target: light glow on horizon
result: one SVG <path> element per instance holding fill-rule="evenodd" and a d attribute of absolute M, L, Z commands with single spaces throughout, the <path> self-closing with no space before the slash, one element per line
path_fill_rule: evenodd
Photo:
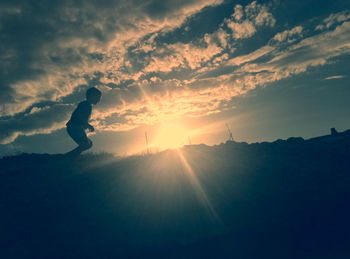
<path fill-rule="evenodd" d="M 187 144 L 188 138 L 190 136 L 190 132 L 186 129 L 186 127 L 179 123 L 165 123 L 160 126 L 159 131 L 155 139 L 152 143 L 153 147 L 161 149 L 161 150 L 166 149 L 171 149 L 178 148 Z"/>

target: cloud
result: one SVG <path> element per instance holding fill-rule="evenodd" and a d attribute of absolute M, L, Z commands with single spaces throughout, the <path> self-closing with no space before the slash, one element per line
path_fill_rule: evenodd
<path fill-rule="evenodd" d="M 11 142 L 16 139 L 20 135 L 30 135 L 46 133 L 50 133 L 55 130 L 62 128 L 64 125 L 66 120 L 68 119 L 73 107 L 71 105 L 58 104 L 49 107 L 39 108 L 34 108 L 27 114 L 18 118 L 16 117 L 5 120 L 0 120 L 0 144 L 7 144 Z"/>
<path fill-rule="evenodd" d="M 206 43 L 208 45 L 217 46 L 223 48 L 221 49 L 225 49 L 229 47 L 229 37 L 230 37 L 229 33 L 224 30 L 224 29 L 220 27 L 220 28 L 215 31 L 211 33 L 206 33 L 203 38 L 200 39 L 201 44 L 202 43 Z"/>
<path fill-rule="evenodd" d="M 229 40 L 230 34 L 223 29 L 224 24 L 232 30 L 232 37 L 236 39 L 248 38 L 256 33 L 256 26 L 274 26 L 275 20 L 272 15 L 268 10 L 267 6 L 258 4 L 254 1 L 245 7 L 236 4 L 231 18 L 227 19 L 221 24 L 217 30 L 212 33 L 205 34 L 203 38 L 194 43 L 180 43 L 157 46 L 157 50 L 151 53 L 150 61 L 147 66 L 143 69 L 143 73 L 161 72 L 168 73 L 176 70 L 191 69 L 196 69 L 201 68 L 201 71 L 208 70 L 210 66 L 214 66 L 226 59 L 228 59 L 227 55 L 221 55 L 222 59 L 216 56 L 222 53 L 224 49 L 229 48 L 232 54 L 236 48 L 229 44 Z M 253 57 L 255 55 L 264 55 L 257 52 L 245 58 Z M 147 48 L 147 53 L 152 47 L 154 51 L 155 46 Z M 215 56 L 215 62 L 209 63 Z M 238 62 L 238 58 L 231 62 Z M 242 63 L 248 61 L 240 61 Z"/>
<path fill-rule="evenodd" d="M 175 54 L 171 56 L 159 57 L 152 57 L 152 59 L 150 63 L 145 67 L 143 71 L 146 73 L 157 72 L 171 72 L 174 68 L 178 68 L 184 66 L 184 60 L 181 56 L 176 53 Z"/>
<path fill-rule="evenodd" d="M 244 17 L 244 13 L 243 6 L 239 4 L 237 4 L 234 8 L 234 13 L 232 15 L 234 19 L 234 20 L 239 21 Z"/>
<path fill-rule="evenodd" d="M 277 68 L 278 67 L 285 68 L 292 73 L 300 73 L 306 71 L 308 67 L 313 66 L 324 65 L 330 58 L 350 53 L 350 44 L 349 40 L 350 36 L 350 22 L 345 22 L 338 26 L 332 31 L 331 31 L 306 38 L 286 50 L 281 52 L 272 59 L 272 60 L 267 63 Z"/>
<path fill-rule="evenodd" d="M 344 10 L 344 11 L 337 13 L 330 14 L 327 18 L 324 19 L 322 23 L 316 26 L 316 30 L 321 30 L 328 29 L 334 25 L 340 24 L 341 23 L 350 19 L 350 10 Z"/>
<path fill-rule="evenodd" d="M 285 49 L 281 50 L 269 45 L 264 46 L 246 55 L 235 57 L 223 63 L 218 67 L 211 71 L 203 71 L 210 79 L 205 81 L 199 80 L 192 83 L 203 88 L 205 86 L 209 88 L 213 85 L 218 85 L 217 89 L 220 89 L 221 82 L 214 79 L 218 78 L 230 78 L 226 81 L 225 96 L 214 97 L 213 99 L 225 101 L 234 96 L 241 95 L 257 87 L 289 77 L 293 75 L 303 73 L 313 66 L 319 66 L 327 64 L 332 58 L 350 53 L 350 44 L 348 39 L 350 38 L 350 22 L 344 22 L 333 30 L 308 37 L 293 45 Z M 342 78 L 342 76 L 333 76 L 326 79 L 333 79 Z M 265 58 L 263 62 L 258 62 L 261 57 Z M 237 67 L 228 69 L 232 65 Z M 215 93 L 216 89 L 210 89 Z M 218 76 L 221 72 L 221 76 Z"/>
<path fill-rule="evenodd" d="M 253 20 L 255 25 L 260 26 L 268 26 L 272 27 L 275 25 L 276 21 L 272 14 L 269 12 L 269 8 L 265 5 L 258 4 L 257 1 L 253 1 L 253 2 L 245 7 L 245 13 L 249 20 Z"/>
<path fill-rule="evenodd" d="M 197 44 L 189 43 L 185 43 L 167 44 L 163 46 L 159 46 L 157 52 L 153 54 L 149 63 L 143 70 L 144 73 L 159 72 L 170 72 L 176 69 L 195 69 L 200 67 L 204 64 L 209 61 L 215 56 L 219 54 L 223 51 L 223 48 L 219 47 L 207 34 L 201 42 L 200 41 L 201 45 Z"/>
<path fill-rule="evenodd" d="M 248 38 L 255 34 L 256 33 L 256 29 L 252 22 L 248 21 L 244 21 L 240 23 L 239 23 L 232 21 L 228 21 L 227 23 L 228 29 L 229 27 L 232 31 L 232 37 L 236 39 Z"/>
<path fill-rule="evenodd" d="M 136 95 L 135 91 L 133 95 L 139 97 L 133 101 L 129 100 L 122 105 L 116 106 L 100 107 L 95 114 L 95 118 L 99 118 L 98 123 L 99 130 L 125 130 L 145 124 L 153 125 L 161 122 L 175 120 L 183 116 L 190 117 L 197 117 L 219 112 L 222 108 L 223 102 L 229 100 L 233 97 L 246 92 L 251 87 L 247 84 L 242 84 L 243 79 L 225 75 L 225 76 L 207 79 L 196 80 L 185 84 L 179 85 L 180 82 L 169 80 L 152 80 L 141 87 Z M 119 94 L 119 98 L 123 98 L 123 94 Z M 116 90 L 112 90 L 116 94 Z M 113 117 L 115 119 L 108 120 Z"/>
<path fill-rule="evenodd" d="M 334 76 L 330 76 L 325 78 L 325 80 L 340 79 L 345 78 L 346 77 L 342 75 L 336 75 Z"/>
<path fill-rule="evenodd" d="M 255 77 L 255 81 L 256 85 L 262 85 L 280 80 L 289 77 L 293 75 L 302 73 L 306 71 L 311 67 L 326 65 L 332 58 L 350 53 L 350 44 L 348 40 L 350 37 L 350 22 L 345 22 L 334 29 L 334 30 L 315 35 L 304 39 L 298 43 L 291 46 L 287 49 L 283 51 L 279 51 L 275 50 L 269 61 L 262 63 L 256 63 L 246 64 L 237 69 L 234 73 L 250 74 Z M 335 77 L 331 77 L 328 79 L 340 78 L 337 76 Z"/>
<path fill-rule="evenodd" d="M 183 57 L 186 62 L 191 69 L 194 69 L 200 67 L 202 63 L 204 63 L 212 59 L 216 55 L 221 53 L 223 49 L 218 46 L 214 43 L 207 42 L 207 46 L 203 47 L 196 46 L 192 44 L 176 44 L 172 46 L 181 57 Z"/>
<path fill-rule="evenodd" d="M 14 115 L 43 100 L 55 101 L 74 92 L 74 88 L 82 83 L 78 79 L 96 71 L 117 70 L 127 68 L 127 63 L 124 56 L 130 46 L 149 33 L 172 30 L 182 25 L 189 16 L 208 6 L 220 4 L 219 0 L 179 1 L 171 0 L 163 1 L 157 0 L 149 1 L 142 5 L 137 5 L 137 1 L 111 1 L 107 0 L 99 1 L 52 1 L 35 5 L 28 3 L 18 3 L 11 1 L 2 1 L 3 14 L 0 18 L 0 24 L 2 39 L 0 46 L 0 89 L 9 97 L 3 100 L 9 105 L 8 115 Z M 22 89 L 30 89 L 30 96 Z M 67 79 L 72 83 L 65 87 Z"/>
<path fill-rule="evenodd" d="M 244 9 L 242 5 L 236 5 L 234 8 L 234 12 L 230 18 L 226 20 L 226 26 L 232 30 L 232 37 L 235 39 L 242 39 L 252 37 L 257 31 L 256 27 L 267 26 L 273 27 L 275 25 L 276 21 L 266 5 L 258 4 L 255 0 L 247 6 Z"/>
<path fill-rule="evenodd" d="M 238 66 L 243 64 L 249 62 L 253 61 L 270 53 L 274 50 L 274 47 L 270 46 L 265 46 L 261 48 L 256 50 L 249 54 L 241 56 L 236 57 L 231 59 L 226 62 L 226 65 L 233 66 Z"/>
<path fill-rule="evenodd" d="M 283 50 L 276 49 L 274 46 L 266 45 L 246 55 L 235 57 L 223 62 L 216 66 L 211 63 L 196 72 L 197 76 L 187 80 L 172 79 L 168 80 L 163 80 L 157 77 L 139 83 L 131 88 L 115 91 L 116 95 L 110 96 L 116 100 L 123 100 L 122 104 L 118 107 L 107 102 L 109 108 L 102 106 L 96 118 L 102 118 L 100 124 L 101 129 L 112 130 L 126 130 L 144 124 L 155 124 L 167 119 L 171 120 L 182 116 L 191 117 L 202 116 L 222 111 L 227 108 L 226 104 L 234 97 L 242 95 L 259 86 L 280 80 L 306 71 L 311 66 L 325 65 L 332 58 L 350 52 L 350 46 L 348 40 L 350 32 L 350 23 L 343 23 L 332 31 L 308 37 Z M 224 72 L 220 75 L 209 76 L 208 66 Z M 228 53 L 216 57 L 224 60 L 228 58 Z M 118 115 L 117 121 L 112 119 L 107 123 L 108 118 Z M 183 45 L 176 45 L 175 50 L 184 49 Z M 264 58 L 264 62 L 259 62 L 259 58 Z M 233 64 L 238 68 L 232 68 Z"/>
<path fill-rule="evenodd" d="M 297 26 L 290 30 L 286 30 L 275 35 L 272 40 L 274 40 L 278 42 L 288 41 L 288 43 L 291 43 L 295 41 L 296 39 L 296 37 L 301 37 L 302 35 L 303 27 L 301 26 Z"/>

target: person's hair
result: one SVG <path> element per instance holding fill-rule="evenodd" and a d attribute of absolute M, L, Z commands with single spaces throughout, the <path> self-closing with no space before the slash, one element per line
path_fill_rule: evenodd
<path fill-rule="evenodd" d="M 90 87 L 92 88 L 87 89 L 86 94 L 86 98 L 88 98 L 92 96 L 100 96 L 102 95 L 101 91 L 94 87 Z"/>

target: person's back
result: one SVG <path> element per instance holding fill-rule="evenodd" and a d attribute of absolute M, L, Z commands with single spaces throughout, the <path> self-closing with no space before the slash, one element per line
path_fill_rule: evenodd
<path fill-rule="evenodd" d="M 73 112 L 70 119 L 66 124 L 67 128 L 67 132 L 72 139 L 78 144 L 78 147 L 67 153 L 67 155 L 78 155 L 82 152 L 92 147 L 92 141 L 88 138 L 86 134 L 85 129 L 89 129 L 90 131 L 94 131 L 94 127 L 89 124 L 89 120 L 91 113 L 93 104 L 97 104 L 100 100 L 101 96 L 101 92 L 97 89 L 93 87 L 88 89 L 86 93 L 86 100 L 79 103 L 77 107 Z"/>

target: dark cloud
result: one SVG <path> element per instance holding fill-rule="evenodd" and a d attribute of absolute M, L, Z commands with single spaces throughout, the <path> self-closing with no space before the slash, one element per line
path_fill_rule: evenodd
<path fill-rule="evenodd" d="M 50 72 L 55 68 L 66 69 L 73 65 L 79 66 L 81 62 L 88 60 L 103 61 L 104 54 L 94 50 L 94 46 L 101 48 L 115 37 L 117 32 L 127 32 L 127 30 L 136 30 L 139 25 L 145 25 L 143 21 L 179 19 L 191 11 L 186 11 L 187 6 L 190 10 L 194 6 L 204 6 L 215 2 L 210 0 L 203 0 L 199 1 L 157 0 L 150 1 L 130 0 L 88 0 L 84 1 L 78 0 L 26 1 L 14 1 L 6 0 L 1 2 L 0 29 L 0 90 L 2 94 L 9 96 L 4 101 L 11 103 L 16 97 L 15 92 L 11 90 L 12 85 L 26 80 L 33 80 Z M 147 33 L 147 28 L 143 31 Z"/>
<path fill-rule="evenodd" d="M 19 135 L 31 135 L 41 133 L 47 133 L 60 128 L 64 125 L 64 122 L 68 119 L 71 112 L 73 108 L 71 105 L 57 104 L 50 107 L 38 108 L 33 108 L 30 113 L 23 116 L 6 120 L 0 120 L 0 144 L 4 144 L 9 143 L 15 139 Z"/>

